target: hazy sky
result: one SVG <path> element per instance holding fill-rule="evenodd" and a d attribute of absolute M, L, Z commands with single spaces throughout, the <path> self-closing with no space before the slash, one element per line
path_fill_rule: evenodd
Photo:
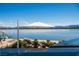
<path fill-rule="evenodd" d="M 75 24 L 79 24 L 79 4 L 45 4 L 47 3 L 43 4 L 31 4 L 27 3 L 29 4 L 25 3 L 27 4 L 0 4 L 0 24 L 2 25 L 6 25 L 15 26 L 16 24 L 17 18 L 19 20 L 21 25 L 26 25 L 30 23 L 37 22 L 41 22 L 49 24 L 53 26 L 58 25 L 64 25 Z"/>

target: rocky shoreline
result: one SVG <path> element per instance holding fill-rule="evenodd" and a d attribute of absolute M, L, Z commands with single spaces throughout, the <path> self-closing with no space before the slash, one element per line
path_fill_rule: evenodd
<path fill-rule="evenodd" d="M 62 43 L 64 41 L 62 40 L 52 40 L 42 39 L 38 39 L 24 38 L 20 38 L 19 41 L 19 43 L 17 39 L 8 39 L 10 38 L 6 39 L 2 41 L 0 41 L 0 48 L 17 48 L 17 41 L 19 44 L 19 48 L 51 48 L 57 44 Z"/>
<path fill-rule="evenodd" d="M 62 43 L 64 41 L 62 40 L 53 40 L 41 39 L 36 39 L 24 38 L 25 39 L 20 39 L 19 42 L 19 47 L 22 48 L 51 48 L 57 44 Z"/>

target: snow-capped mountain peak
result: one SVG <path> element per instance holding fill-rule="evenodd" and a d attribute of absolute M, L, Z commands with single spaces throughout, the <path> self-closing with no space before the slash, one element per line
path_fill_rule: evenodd
<path fill-rule="evenodd" d="M 29 26 L 36 26 L 47 27 L 51 27 L 51 25 L 39 22 L 36 22 L 31 24 L 27 25 Z"/>

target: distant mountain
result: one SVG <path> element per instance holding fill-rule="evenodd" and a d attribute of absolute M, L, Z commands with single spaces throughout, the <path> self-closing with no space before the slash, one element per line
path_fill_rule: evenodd
<path fill-rule="evenodd" d="M 39 22 L 37 22 L 33 23 L 26 26 L 37 27 L 51 27 L 51 25 Z"/>
<path fill-rule="evenodd" d="M 36 23 L 29 24 L 26 26 L 21 26 L 18 28 L 24 29 L 22 28 L 29 29 L 49 29 L 53 27 L 51 25 L 40 22 L 34 22 Z"/>
<path fill-rule="evenodd" d="M 56 26 L 52 28 L 56 29 L 79 29 L 79 25 L 70 25 L 66 26 Z"/>
<path fill-rule="evenodd" d="M 39 22 L 34 22 L 36 23 L 29 24 L 26 26 L 20 26 L 20 28 L 33 29 L 79 29 L 79 25 L 74 25 L 62 26 L 51 26 L 51 25 Z"/>
<path fill-rule="evenodd" d="M 4 26 L 0 26 L 0 29 L 14 29 L 15 27 Z"/>
<path fill-rule="evenodd" d="M 34 22 L 36 23 L 29 24 L 25 26 L 19 26 L 20 29 L 79 29 L 79 25 L 74 25 L 62 26 L 51 26 L 51 25 L 39 22 Z M 4 26 L 0 26 L 0 29 L 17 29 L 17 27 L 10 27 Z"/>

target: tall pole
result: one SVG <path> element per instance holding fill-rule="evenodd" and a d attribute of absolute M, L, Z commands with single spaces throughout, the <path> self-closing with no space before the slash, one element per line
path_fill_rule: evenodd
<path fill-rule="evenodd" d="M 17 19 L 17 48 L 19 48 L 19 21 Z"/>

